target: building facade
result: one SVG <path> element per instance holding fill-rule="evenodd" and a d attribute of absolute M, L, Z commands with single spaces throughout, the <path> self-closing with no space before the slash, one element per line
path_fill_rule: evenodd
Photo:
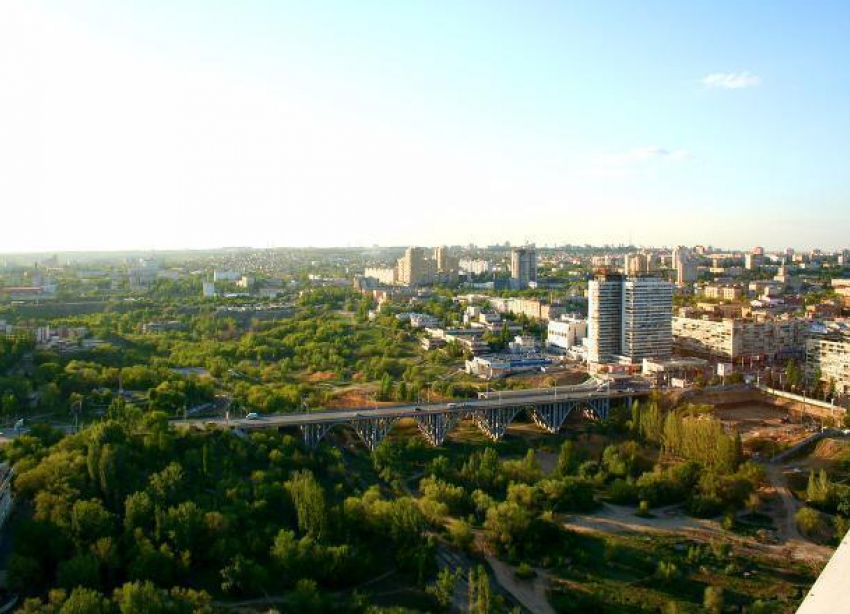
<path fill-rule="evenodd" d="M 649 277 L 627 277 L 607 274 L 599 276 L 589 283 L 588 361 L 596 363 L 613 361 L 639 363 L 645 358 L 666 359 L 672 354 L 672 332 L 671 327 L 673 287 L 671 283 L 661 279 Z"/>
<path fill-rule="evenodd" d="M 805 365 L 806 375 L 810 382 L 815 378 L 819 378 L 828 392 L 845 395 L 850 393 L 850 329 L 820 326 L 811 330 L 806 340 L 806 354 Z"/>
<path fill-rule="evenodd" d="M 432 283 L 434 278 L 434 261 L 426 257 L 424 248 L 418 247 L 408 247 L 405 251 L 405 255 L 398 260 L 396 277 L 399 284 L 410 286 L 417 286 Z"/>
<path fill-rule="evenodd" d="M 734 318 L 712 319 L 689 317 L 673 317 L 672 324 L 674 347 L 681 352 L 700 356 L 711 357 L 730 362 L 742 360 L 755 360 L 771 362 L 784 360 L 802 355 L 809 322 L 794 318 L 775 318 L 753 319 Z"/>
<path fill-rule="evenodd" d="M 619 354 L 621 349 L 622 323 L 623 277 L 619 275 L 609 274 L 598 276 L 588 284 L 588 362 L 601 362 L 607 357 L 612 357 Z"/>
<path fill-rule="evenodd" d="M 364 277 L 377 280 L 380 284 L 389 285 L 395 284 L 397 280 L 396 276 L 398 270 L 394 267 L 367 267 L 364 272 Z"/>
<path fill-rule="evenodd" d="M 563 350 L 567 350 L 581 343 L 587 335 L 587 321 L 583 319 L 574 318 L 563 320 L 553 320 L 548 323 L 547 332 L 547 345 L 552 348 L 557 348 Z"/>
<path fill-rule="evenodd" d="M 661 279 L 646 277 L 638 277 L 625 280 L 623 296 L 623 317 L 621 353 L 633 363 L 649 358 L 665 359 L 670 357 L 672 350 L 672 330 L 671 326 L 673 295 L 673 286 L 668 282 Z"/>
<path fill-rule="evenodd" d="M 531 245 L 528 246 L 513 248 L 511 254 L 511 285 L 516 289 L 523 289 L 528 287 L 530 282 L 536 283 L 537 279 L 537 259 L 535 246 Z"/>

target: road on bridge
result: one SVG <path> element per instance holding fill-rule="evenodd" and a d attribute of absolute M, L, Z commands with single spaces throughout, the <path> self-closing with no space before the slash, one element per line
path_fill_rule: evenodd
<path fill-rule="evenodd" d="M 520 391 L 511 391 L 503 396 L 498 392 L 482 393 L 482 398 L 460 401 L 359 408 L 342 410 L 328 410 L 259 416 L 254 419 L 243 418 L 228 420 L 222 418 L 208 419 L 178 420 L 173 423 L 178 427 L 187 428 L 193 427 L 202 428 L 207 424 L 253 430 L 301 426 L 311 424 L 324 424 L 356 421 L 360 419 L 395 418 L 413 418 L 430 414 L 468 414 L 477 410 L 495 409 L 505 407 L 527 407 L 562 402 L 578 402 L 605 399 L 613 400 L 647 395 L 651 390 L 645 386 L 626 388 L 589 387 L 584 384 L 572 387 L 537 388 Z"/>

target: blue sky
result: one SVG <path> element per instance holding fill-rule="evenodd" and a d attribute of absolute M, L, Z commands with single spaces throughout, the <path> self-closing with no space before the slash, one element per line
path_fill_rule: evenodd
<path fill-rule="evenodd" d="M 844 247 L 850 244 L 850 4 L 843 2 L 142 2 L 45 2 L 8 0 L 0 10 L 0 168 L 0 210 L 17 226 L 40 230 L 3 237 L 0 251 L 205 247 L 228 245 L 339 245 L 521 242 L 564 243 L 712 244 L 730 247 Z"/>

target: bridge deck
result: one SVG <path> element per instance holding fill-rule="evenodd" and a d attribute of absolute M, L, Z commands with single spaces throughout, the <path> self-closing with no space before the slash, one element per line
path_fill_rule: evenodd
<path fill-rule="evenodd" d="M 413 418 L 430 414 L 470 414 L 476 411 L 509 407 L 529 408 L 553 403 L 584 402 L 600 399 L 611 400 L 647 396 L 651 390 L 644 388 L 637 388 L 622 390 L 586 390 L 567 392 L 562 388 L 528 389 L 525 395 L 515 393 L 501 398 L 497 392 L 491 392 L 484 398 L 463 401 L 369 407 L 340 410 L 328 410 L 261 416 L 255 420 L 239 419 L 227 421 L 220 419 L 174 421 L 178 427 L 202 427 L 208 423 L 250 430 L 352 422 L 382 418 Z"/>

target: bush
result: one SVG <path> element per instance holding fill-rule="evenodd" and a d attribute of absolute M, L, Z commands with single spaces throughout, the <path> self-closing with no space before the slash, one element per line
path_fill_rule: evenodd
<path fill-rule="evenodd" d="M 795 518 L 799 529 L 805 536 L 811 539 L 820 537 L 826 531 L 826 526 L 819 512 L 809 507 L 803 507 L 796 513 Z"/>
<path fill-rule="evenodd" d="M 522 562 L 517 568 L 515 572 L 515 578 L 522 580 L 527 580 L 532 578 L 536 576 L 536 572 L 528 563 Z"/>
<path fill-rule="evenodd" d="M 665 583 L 668 583 L 681 577 L 681 573 L 675 563 L 664 561 L 659 561 L 657 567 L 655 574 L 655 578 Z"/>
<path fill-rule="evenodd" d="M 709 518 L 717 516 L 723 510 L 723 502 L 716 496 L 696 495 L 689 500 L 687 506 L 689 513 L 693 516 L 700 518 Z"/>
<path fill-rule="evenodd" d="M 608 489 L 608 499 L 613 503 L 623 505 L 633 504 L 637 502 L 637 489 L 633 483 L 622 479 L 618 479 L 613 481 Z"/>
<path fill-rule="evenodd" d="M 704 593 L 704 598 L 703 605 L 707 611 L 713 614 L 719 614 L 722 612 L 725 602 L 723 589 L 721 587 L 707 586 Z"/>
<path fill-rule="evenodd" d="M 451 541 L 455 546 L 464 551 L 468 551 L 473 544 L 474 538 L 471 527 L 468 522 L 461 520 L 457 520 L 450 525 L 449 530 L 449 534 Z"/>

